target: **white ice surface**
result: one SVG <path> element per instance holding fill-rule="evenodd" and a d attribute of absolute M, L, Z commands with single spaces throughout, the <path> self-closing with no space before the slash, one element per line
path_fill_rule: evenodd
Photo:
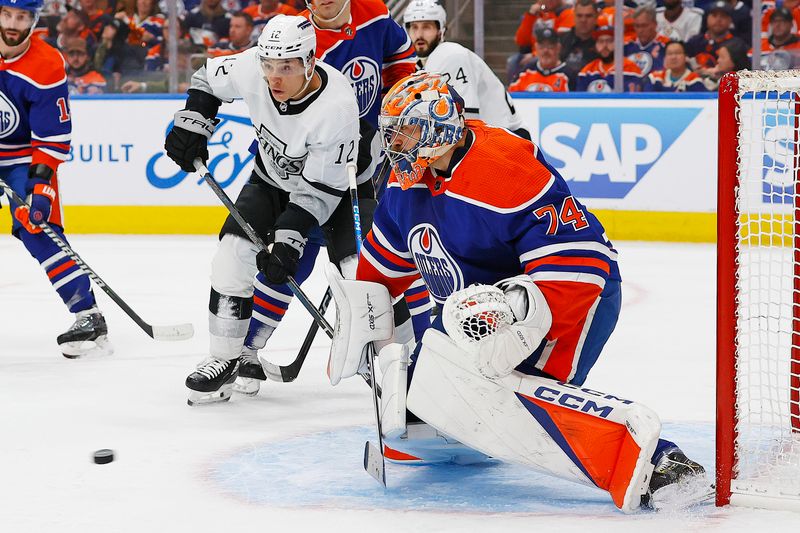
<path fill-rule="evenodd" d="M 558 531 L 787 531 L 800 525 L 800 514 L 706 506 L 681 514 L 620 515 L 604 494 L 531 474 L 506 465 L 423 468 L 389 466 L 386 494 L 360 467 L 363 439 L 372 435 L 369 389 L 357 378 L 331 388 L 324 373 L 328 342 L 320 334 L 296 383 L 267 383 L 257 398 L 235 397 L 224 405 L 188 408 L 183 380 L 205 353 L 209 266 L 216 240 L 208 237 L 73 236 L 74 249 L 146 320 L 159 325 L 191 321 L 197 330 L 194 340 L 161 344 L 149 339 L 99 289 L 95 291 L 107 319 L 116 354 L 107 359 L 67 360 L 60 355 L 54 338 L 73 322 L 43 274 L 18 241 L 4 235 L 0 239 L 0 532 L 359 531 Z M 649 244 L 618 242 L 623 280 L 624 306 L 619 324 L 586 385 L 645 403 L 662 415 L 667 433 L 713 472 L 715 249 L 709 245 Z M 277 335 L 268 343 L 268 358 L 284 364 L 293 358 L 310 320 L 295 302 Z M 106 466 L 91 463 L 93 450 L 114 448 L 117 460 Z M 316 302 L 325 288 L 320 270 L 304 285 Z"/>

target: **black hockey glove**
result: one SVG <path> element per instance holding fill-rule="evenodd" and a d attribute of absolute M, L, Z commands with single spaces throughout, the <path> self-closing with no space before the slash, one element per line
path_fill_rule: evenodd
<path fill-rule="evenodd" d="M 288 277 L 295 275 L 299 267 L 300 251 L 289 244 L 282 242 L 277 242 L 272 245 L 271 252 L 262 251 L 258 253 L 256 260 L 258 268 L 265 276 L 268 282 L 272 284 L 284 284 L 288 281 Z"/>
<path fill-rule="evenodd" d="M 165 150 L 168 156 L 185 172 L 195 172 L 194 161 L 198 157 L 204 162 L 209 158 L 207 144 L 214 131 L 216 120 L 211 118 L 207 118 L 197 111 L 183 110 L 177 112 L 174 117 L 174 126 L 167 136 L 165 142 Z"/>
<path fill-rule="evenodd" d="M 288 276 L 294 276 L 298 269 L 300 260 L 307 240 L 306 236 L 310 233 L 311 229 L 318 224 L 316 218 L 304 209 L 290 202 L 285 210 L 277 219 L 275 224 L 274 243 L 269 254 L 263 251 L 258 254 L 256 259 L 258 268 L 271 284 L 285 284 L 288 280 Z"/>

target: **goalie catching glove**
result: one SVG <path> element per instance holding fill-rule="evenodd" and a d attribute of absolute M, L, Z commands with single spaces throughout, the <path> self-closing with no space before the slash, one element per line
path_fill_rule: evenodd
<path fill-rule="evenodd" d="M 450 295 L 444 305 L 442 315 L 445 331 L 462 349 L 474 355 L 478 369 L 486 378 L 496 378 L 508 375 L 538 348 L 552 324 L 552 315 L 546 300 L 541 291 L 526 274 L 499 281 L 496 285 L 473 285 Z"/>
<path fill-rule="evenodd" d="M 165 150 L 169 158 L 173 160 L 184 172 L 195 173 L 194 160 L 198 158 L 204 162 L 208 160 L 208 141 L 214 132 L 217 119 L 207 118 L 197 111 L 187 110 L 182 110 L 175 113 L 173 127 L 167 136 L 165 142 Z"/>
<path fill-rule="evenodd" d="M 332 385 L 338 384 L 341 379 L 354 376 L 366 365 L 366 347 L 371 342 L 389 341 L 392 337 L 394 321 L 391 297 L 386 287 L 378 283 L 344 279 L 334 265 L 329 263 L 325 270 L 336 307 L 337 317 L 328 364 L 328 374 Z"/>

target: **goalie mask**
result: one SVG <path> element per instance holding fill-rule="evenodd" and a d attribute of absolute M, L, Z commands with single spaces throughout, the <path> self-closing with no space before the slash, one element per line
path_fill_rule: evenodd
<path fill-rule="evenodd" d="M 280 14 L 270 19 L 262 31 L 257 43 L 259 60 L 265 75 L 269 75 L 276 69 L 280 73 L 285 71 L 286 76 L 299 73 L 291 70 L 290 62 L 284 60 L 299 58 L 302 63 L 302 71 L 308 84 L 313 76 L 315 60 L 316 35 L 311 23 L 303 17 L 297 16 L 289 16 Z"/>
<path fill-rule="evenodd" d="M 401 188 L 405 190 L 421 180 L 427 168 L 460 141 L 464 133 L 463 100 L 441 75 L 420 71 L 401 80 L 391 89 L 383 100 L 379 124 L 383 148 L 392 165 Z"/>

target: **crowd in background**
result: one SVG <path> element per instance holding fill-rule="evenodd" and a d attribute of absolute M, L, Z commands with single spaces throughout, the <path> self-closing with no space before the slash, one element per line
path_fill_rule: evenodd
<path fill-rule="evenodd" d="M 167 92 L 167 73 L 171 67 L 168 60 L 168 22 L 166 2 L 157 0 L 45 0 L 45 7 L 36 29 L 37 35 L 61 51 L 65 58 L 71 94 L 96 94 L 112 92 Z M 297 14 L 306 7 L 303 0 L 283 2 L 275 0 L 178 0 L 179 42 L 176 68 L 181 92 L 186 90 L 191 73 L 208 57 L 235 53 L 253 46 L 261 29 L 271 17 L 277 14 Z"/>
<path fill-rule="evenodd" d="M 724 73 L 752 67 L 753 6 L 738 0 L 626 0 L 623 12 L 624 42 L 623 77 L 624 91 L 687 92 L 715 91 Z M 612 90 L 614 81 L 614 18 L 616 14 L 613 0 L 553 0 L 536 0 L 523 15 L 515 37 L 520 52 L 509 58 L 507 73 L 510 91 L 574 91 L 607 92 Z M 800 48 L 800 0 L 764 1 L 762 17 L 760 69 L 780 70 L 792 68 L 799 64 Z"/>
<path fill-rule="evenodd" d="M 739 0 L 626 0 L 624 11 L 624 51 L 623 78 L 625 91 L 714 91 L 723 73 L 752 67 L 752 26 L 751 5 Z M 36 33 L 64 53 L 73 94 L 93 94 L 109 92 L 167 92 L 168 53 L 167 10 L 165 0 L 47 0 Z M 506 82 L 510 91 L 576 91 L 607 92 L 613 89 L 614 57 L 614 0 L 536 0 L 522 16 L 514 39 L 520 51 L 508 59 Z M 252 46 L 266 21 L 277 13 L 296 14 L 305 9 L 305 0 L 178 0 L 177 13 L 180 26 L 177 61 L 178 91 L 186 91 L 191 73 L 208 57 L 234 53 Z M 800 65 L 800 0 L 764 1 L 761 34 L 761 68 L 779 70 Z"/>

